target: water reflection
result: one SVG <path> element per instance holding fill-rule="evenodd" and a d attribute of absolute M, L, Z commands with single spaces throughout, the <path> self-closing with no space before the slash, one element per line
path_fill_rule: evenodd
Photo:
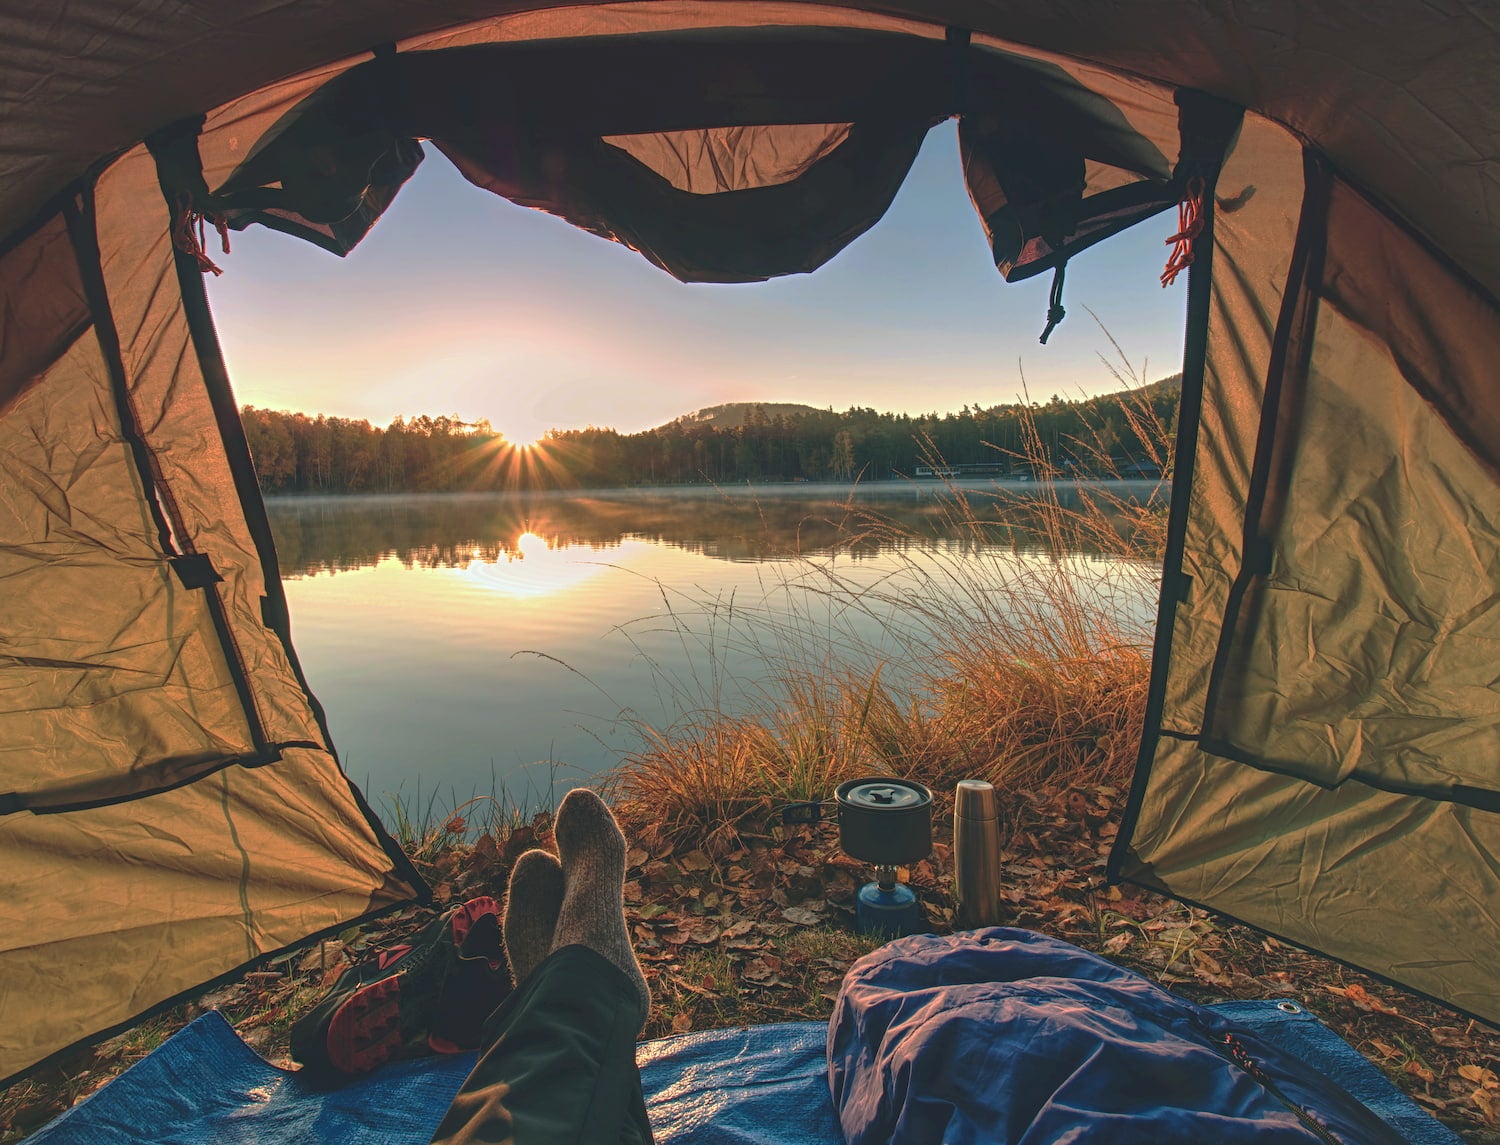
<path fill-rule="evenodd" d="M 579 546 L 598 551 L 615 549 L 628 540 L 641 540 L 727 561 L 755 562 L 839 551 L 856 558 L 919 547 L 969 553 L 996 546 L 1036 552 L 1043 544 L 1026 518 L 1038 488 L 1021 483 L 983 482 L 961 488 L 965 504 L 960 509 L 953 492 L 939 484 L 885 483 L 858 486 L 820 485 L 513 494 L 458 494 L 268 498 L 268 506 L 285 578 L 370 567 L 392 557 L 408 568 L 466 568 L 477 561 L 508 571 L 492 579 L 514 595 L 544 590 L 579 575 L 579 564 L 548 559 L 559 550 Z M 1109 495 L 1143 501 L 1164 498 L 1166 485 L 1153 481 L 1109 483 Z M 1068 482 L 1053 491 L 1063 505 L 1077 501 L 1080 487 Z"/>
<path fill-rule="evenodd" d="M 757 490 L 624 491 L 563 495 L 434 495 L 275 499 L 268 503 L 287 586 L 295 644 L 350 773 L 381 807 L 397 792 L 406 803 L 449 805 L 500 788 L 519 801 L 551 805 L 554 782 L 578 783 L 614 765 L 634 742 L 631 720 L 665 727 L 688 711 L 753 702 L 771 665 L 793 659 L 817 664 L 857 649 L 888 664 L 881 679 L 894 683 L 930 645 L 923 628 L 931 616 L 988 605 L 988 587 L 1026 567 L 1053 563 L 1025 522 L 1027 489 L 1008 489 L 1002 503 L 989 498 L 990 486 L 965 490 L 975 526 L 938 485 L 860 487 L 808 486 Z M 1079 575 L 1124 587 L 1129 606 L 1150 617 L 1152 568 L 1135 582 L 1118 560 L 1077 560 Z M 1144 481 L 1132 492 L 1143 500 L 1158 488 Z"/>

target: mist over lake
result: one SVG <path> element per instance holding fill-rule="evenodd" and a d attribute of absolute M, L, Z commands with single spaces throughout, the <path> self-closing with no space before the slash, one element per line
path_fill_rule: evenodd
<path fill-rule="evenodd" d="M 950 490 L 937 481 L 615 490 L 538 494 L 441 494 L 269 498 L 267 502 L 292 613 L 294 641 L 346 768 L 380 807 L 397 794 L 408 808 L 447 808 L 500 787 L 516 802 L 537 804 L 614 766 L 637 738 L 631 719 L 662 727 L 696 708 L 754 703 L 770 657 L 816 658 L 857 649 L 899 675 L 913 659 L 911 620 L 883 600 L 903 591 L 938 596 L 954 570 L 1002 577 L 1008 562 L 1056 559 L 1026 526 L 1026 501 L 1039 492 L 1033 484 L 974 481 Z M 1109 482 L 1112 496 L 1164 498 L 1165 484 Z M 1132 607 L 1149 610 L 1149 570 L 1134 570 Z M 1088 576 L 1112 571 L 1112 563 L 1073 553 Z M 1065 505 L 1079 492 L 1068 482 L 1054 492 Z"/>

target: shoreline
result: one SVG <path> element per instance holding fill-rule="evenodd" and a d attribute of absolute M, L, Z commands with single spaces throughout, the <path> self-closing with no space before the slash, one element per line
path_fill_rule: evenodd
<path fill-rule="evenodd" d="M 263 493 L 266 504 L 289 505 L 321 503 L 380 503 L 409 498 L 478 503 L 513 501 L 552 501 L 583 497 L 600 500 L 637 500 L 660 494 L 690 494 L 703 497 L 752 500 L 760 495 L 815 500 L 847 501 L 868 493 L 872 499 L 890 499 L 897 491 L 919 497 L 942 497 L 956 490 L 965 494 L 991 491 L 1025 497 L 1046 491 L 1069 492 L 1088 490 L 1141 494 L 1148 499 L 1171 488 L 1169 478 L 1075 478 L 1034 480 L 984 477 L 947 480 L 928 478 L 869 479 L 857 482 L 771 482 L 719 485 L 712 483 L 641 485 L 538 490 L 460 491 L 319 492 Z"/>

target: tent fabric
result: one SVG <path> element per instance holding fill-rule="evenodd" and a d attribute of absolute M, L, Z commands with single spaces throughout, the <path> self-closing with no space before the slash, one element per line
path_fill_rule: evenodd
<path fill-rule="evenodd" d="M 412 898 L 414 888 L 401 882 L 333 759 L 325 752 L 292 749 L 275 765 L 251 769 L 228 767 L 194 783 L 131 802 L 61 814 L 8 816 L 0 820 L 0 857 L 9 875 L 0 905 L 0 1068 L 13 1074 L 94 1032 L 119 1026 L 155 1006 L 315 934 L 344 926 L 372 910 Z"/>
<path fill-rule="evenodd" d="M 1500 895 L 1494 859 L 1500 839 L 1497 787 L 1495 518 L 1500 502 L 1483 449 L 1485 394 L 1477 376 L 1497 313 L 1431 253 L 1273 123 L 1250 116 L 1221 178 L 1202 425 L 1190 477 L 1179 474 L 1188 507 L 1180 575 L 1169 561 L 1166 590 L 1182 597 L 1157 666 L 1163 677 L 1160 739 L 1150 735 L 1113 873 L 1222 912 L 1492 1019 L 1500 1019 L 1492 973 Z M 1435 904 L 1411 926 L 1412 903 Z"/>
<path fill-rule="evenodd" d="M 46 220 L 44 224 L 0 255 L 0 351 L 0 414 L 92 324 L 66 223 L 60 211 Z"/>
<path fill-rule="evenodd" d="M 209 1011 L 119 1077 L 28 1139 L 41 1145 L 85 1140 L 98 1145 L 132 1145 L 144 1139 L 178 1145 L 425 1145 L 474 1061 L 472 1054 L 397 1063 L 334 1091 L 304 1087 L 295 1074 L 271 1066 L 246 1046 L 219 1013 Z M 825 1023 L 788 1023 L 687 1034 L 639 1044 L 637 1055 L 655 1139 L 663 1145 L 843 1145 L 829 1090 Z M 1295 1002 L 1270 1000 L 1209 1006 L 1214 1014 L 1318 1068 L 1414 1145 L 1457 1145 L 1459 1139 L 1406 1098 L 1350 1046 Z"/>
<path fill-rule="evenodd" d="M 226 8 L 206 0 L 164 6 L 157 0 L 94 0 L 70 7 L 67 21 L 31 5 L 12 5 L 0 24 L 0 120 L 8 126 L 0 146 L 0 234 L 11 234 L 83 171 L 174 121 L 203 113 L 296 74 L 358 57 L 387 42 L 404 48 L 444 31 L 512 15 L 518 34 L 589 35 L 656 19 L 677 27 L 706 20 L 729 28 L 756 24 L 770 10 L 783 22 L 834 22 L 857 27 L 906 19 L 936 28 L 960 27 L 1019 46 L 1091 63 L 1114 74 L 1205 91 L 1283 122 L 1318 147 L 1340 169 L 1455 258 L 1492 294 L 1500 293 L 1500 236 L 1491 224 L 1500 162 L 1486 147 L 1500 132 L 1500 97 L 1489 80 L 1500 68 L 1500 40 L 1480 0 L 1447 0 L 1437 12 L 1423 4 L 1331 2 L 1260 12 L 1252 23 L 1234 4 L 1167 0 L 1120 6 L 1073 0 L 1040 7 L 1020 0 L 909 0 L 881 5 L 879 14 L 809 5 L 697 4 L 674 0 L 563 7 L 553 14 L 536 1 L 452 0 L 417 6 L 376 5 L 366 0 L 310 0 L 293 8 L 263 0 Z"/>
<path fill-rule="evenodd" d="M 852 123 L 813 124 L 755 125 L 602 136 L 604 142 L 627 153 L 681 191 L 702 195 L 780 185 L 797 179 L 848 139 Z"/>
<path fill-rule="evenodd" d="M 62 354 L 20 388 L 0 418 L 0 583 L 0 852 L 9 877 L 0 904 L 0 1077 L 9 1076 L 79 1040 L 291 944 L 417 895 L 422 888 L 339 770 L 285 646 L 262 606 L 281 586 L 267 583 L 263 554 L 251 535 L 183 311 L 168 216 L 151 156 L 138 147 L 69 206 L 68 244 L 77 278 L 60 269 L 62 242 L 49 224 L 12 250 L 13 258 L 40 245 L 47 258 L 21 258 L 19 270 L 40 274 L 52 332 L 45 340 Z M 76 337 L 77 306 L 67 301 L 93 277 L 90 330 Z M 11 289 L 26 295 L 25 273 Z"/>
<path fill-rule="evenodd" d="M 0 1077 L 272 951 L 424 891 L 342 772 L 294 656 L 272 541 L 198 270 L 195 217 L 277 226 L 343 253 L 379 218 L 430 142 L 478 185 L 630 245 L 681 278 L 732 282 L 816 268 L 881 216 L 930 123 L 958 113 L 970 193 L 1006 276 L 1034 274 L 1176 200 L 1209 162 L 1196 149 L 1191 107 L 1246 109 L 1204 213 L 1213 222 L 1190 278 L 1189 364 L 1145 742 L 1110 872 L 1214 908 L 1496 1020 L 1497 885 L 1496 593 L 1500 231 L 1491 218 L 1500 187 L 1500 35 L 1474 0 L 1360 6 L 1341 0 L 1247 16 L 1237 4 L 897 0 L 877 12 L 813 4 L 668 0 L 562 6 L 521 0 L 449 0 L 402 7 L 352 0 L 225 5 L 81 0 L 62 15 L 30 5 L 0 5 L 0 622 L 0 847 L 20 872 L 0 904 Z M 87 871 L 113 896 L 84 907 L 75 889 Z M 89 986 L 42 976 L 61 959 Z M 1418 927 L 1408 904 L 1433 904 Z"/>
<path fill-rule="evenodd" d="M 0 420 L 0 451 L 13 482 L 2 494 L 9 509 L 0 572 L 7 587 L 2 646 L 15 652 L 0 701 L 0 801 L 12 810 L 88 802 L 172 785 L 232 758 L 254 758 L 259 750 L 218 630 L 218 587 L 189 588 L 173 571 L 153 514 L 157 507 L 144 487 L 131 441 L 141 420 L 133 405 L 118 406 L 113 371 L 100 339 L 78 340 L 69 353 Z M 61 444 L 71 455 L 66 462 L 55 453 Z M 74 602 L 60 615 L 55 600 Z M 92 230 L 91 220 L 79 220 L 77 228 Z"/>

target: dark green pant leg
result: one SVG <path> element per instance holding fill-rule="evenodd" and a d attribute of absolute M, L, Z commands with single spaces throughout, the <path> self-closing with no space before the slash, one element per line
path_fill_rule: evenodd
<path fill-rule="evenodd" d="M 635 1040 L 643 1018 L 635 987 L 618 968 L 588 947 L 573 945 L 550 954 L 491 1017 L 485 1028 L 484 1048 L 433 1137 L 434 1145 L 609 1145 L 652 1145 L 635 1057 Z"/>

